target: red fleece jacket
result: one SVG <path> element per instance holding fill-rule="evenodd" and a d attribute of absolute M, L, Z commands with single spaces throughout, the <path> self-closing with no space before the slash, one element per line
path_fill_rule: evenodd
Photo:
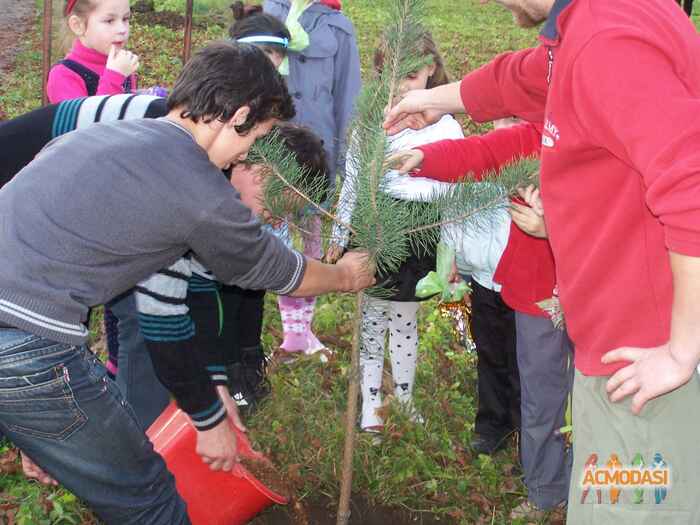
<path fill-rule="evenodd" d="M 674 2 L 627 0 L 557 0 L 542 33 L 542 47 L 502 55 L 464 78 L 461 85 L 462 102 L 477 122 L 513 115 L 545 123 L 541 161 L 541 186 L 549 238 L 556 262 L 557 282 L 569 333 L 576 346 L 575 365 L 585 375 L 609 375 L 627 363 L 604 365 L 599 361 L 605 352 L 621 346 L 654 347 L 669 341 L 673 287 L 668 251 L 700 258 L 700 96 L 700 39 L 694 26 Z"/>
<path fill-rule="evenodd" d="M 475 135 L 456 140 L 445 140 L 418 147 L 424 154 L 422 168 L 416 175 L 446 182 L 456 182 L 469 173 L 478 180 L 488 171 L 497 170 L 515 158 L 539 154 L 542 127 L 527 123 L 494 131 L 483 135 Z M 508 242 L 494 275 L 494 281 L 502 285 L 501 295 L 505 303 L 516 311 L 537 316 L 548 316 L 535 303 L 551 297 L 555 286 L 554 260 L 547 240 L 533 237 L 525 233 L 512 222 Z"/>

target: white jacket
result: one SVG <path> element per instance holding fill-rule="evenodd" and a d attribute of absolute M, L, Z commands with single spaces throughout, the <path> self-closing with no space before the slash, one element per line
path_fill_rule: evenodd
<path fill-rule="evenodd" d="M 450 115 L 445 115 L 438 122 L 420 130 L 407 129 L 389 138 L 389 152 L 393 152 L 415 148 L 415 147 L 445 139 L 456 139 L 464 137 L 461 125 Z M 412 177 L 400 175 L 396 170 L 391 170 L 385 174 L 382 184 L 383 189 L 390 195 L 398 199 L 427 202 L 433 199 L 436 194 L 449 188 L 450 184 L 419 177 Z M 351 222 L 356 196 L 355 188 L 357 173 L 356 155 L 352 143 L 347 155 L 346 173 L 335 215 L 339 220 L 347 224 Z M 332 232 L 332 242 L 344 246 L 348 243 L 348 230 L 335 222 Z"/>
<path fill-rule="evenodd" d="M 511 218 L 505 207 L 494 212 L 486 219 L 489 223 L 478 228 L 468 228 L 465 223 L 454 223 L 443 226 L 442 233 L 443 242 L 455 249 L 457 267 L 461 275 L 470 275 L 479 284 L 491 290 L 500 292 L 502 286 L 493 281 L 494 273 L 507 244 L 510 230 Z"/>
<path fill-rule="evenodd" d="M 458 269 L 463 274 L 469 274 L 481 285 L 495 291 L 500 291 L 501 286 L 493 282 L 493 275 L 507 243 L 510 229 L 510 217 L 505 208 L 492 214 L 490 219 L 492 224 L 485 228 L 469 229 L 465 223 L 446 224 L 442 230 L 442 240 L 455 249 Z M 391 137 L 389 141 L 389 151 L 393 152 L 412 148 L 445 139 L 458 139 L 464 137 L 461 126 L 451 115 L 445 115 L 436 123 L 420 130 L 407 129 Z M 420 177 L 401 176 L 393 169 L 386 174 L 382 185 L 386 192 L 396 198 L 406 200 L 429 201 L 442 190 L 449 188 L 450 184 Z M 337 218 L 348 225 L 351 221 L 355 202 L 355 193 L 354 189 L 357 172 L 355 158 L 351 147 L 346 165 L 346 175 L 336 211 Z M 348 243 L 348 230 L 335 222 L 332 231 L 332 242 L 344 246 Z"/>

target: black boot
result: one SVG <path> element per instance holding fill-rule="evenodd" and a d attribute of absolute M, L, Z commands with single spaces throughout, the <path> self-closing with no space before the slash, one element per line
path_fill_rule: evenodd
<path fill-rule="evenodd" d="M 261 345 L 253 347 L 241 348 L 241 362 L 228 365 L 229 387 L 231 394 L 241 410 L 247 413 L 251 413 L 259 402 L 271 393 L 271 385 L 267 377 L 267 358 Z"/>

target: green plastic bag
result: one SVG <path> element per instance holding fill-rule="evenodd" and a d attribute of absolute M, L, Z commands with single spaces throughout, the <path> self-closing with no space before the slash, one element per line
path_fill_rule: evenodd
<path fill-rule="evenodd" d="M 301 25 L 299 21 L 300 16 L 311 3 L 309 0 L 292 0 L 289 12 L 285 24 L 290 33 L 291 37 L 288 49 L 292 51 L 300 52 L 307 48 L 310 42 L 309 36 Z M 289 60 L 286 55 L 278 69 L 279 74 L 289 76 Z"/>
<path fill-rule="evenodd" d="M 437 247 L 436 267 L 436 271 L 431 271 L 417 283 L 416 290 L 416 296 L 422 298 L 430 297 L 440 293 L 442 302 L 457 302 L 463 300 L 464 295 L 470 292 L 468 284 L 462 281 L 458 283 L 450 283 L 449 278 L 455 254 L 455 250 L 444 243 L 440 242 Z"/>

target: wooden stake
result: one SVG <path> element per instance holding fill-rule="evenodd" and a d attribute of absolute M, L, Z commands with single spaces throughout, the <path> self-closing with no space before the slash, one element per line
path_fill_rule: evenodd
<path fill-rule="evenodd" d="M 350 517 L 350 500 L 352 488 L 353 466 L 353 459 L 358 401 L 360 385 L 359 360 L 360 334 L 362 318 L 362 307 L 364 292 L 358 292 L 356 299 L 356 306 L 353 333 L 351 361 L 345 427 L 345 439 L 343 461 L 341 476 L 341 489 L 337 517 L 337 525 L 347 525 Z"/>
<path fill-rule="evenodd" d="M 47 105 L 48 103 L 47 84 L 48 76 L 51 65 L 52 31 L 52 17 L 53 11 L 52 0 L 44 0 L 43 13 L 43 30 L 42 53 L 42 105 Z"/>
<path fill-rule="evenodd" d="M 191 38 L 192 30 L 193 8 L 193 0 L 187 0 L 186 3 L 185 26 L 184 29 L 184 39 L 182 59 L 183 65 L 186 64 L 190 57 L 191 53 Z"/>

